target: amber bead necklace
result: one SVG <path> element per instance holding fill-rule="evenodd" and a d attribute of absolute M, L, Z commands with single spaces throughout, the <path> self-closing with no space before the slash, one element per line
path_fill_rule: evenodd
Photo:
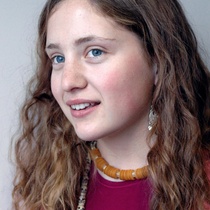
<path fill-rule="evenodd" d="M 114 167 L 108 164 L 108 162 L 102 157 L 100 152 L 98 148 L 96 148 L 96 142 L 92 142 L 91 144 L 91 148 L 90 153 L 91 157 L 95 164 L 97 168 L 98 169 L 105 174 L 110 177 L 116 179 L 124 180 L 128 180 L 143 179 L 147 177 L 148 173 L 148 171 L 147 166 L 133 170 L 132 169 L 128 170 L 122 170 Z"/>

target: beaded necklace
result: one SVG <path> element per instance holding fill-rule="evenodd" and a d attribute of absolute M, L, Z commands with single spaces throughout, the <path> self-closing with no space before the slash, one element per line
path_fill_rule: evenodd
<path fill-rule="evenodd" d="M 89 175 L 91 164 L 91 159 L 88 153 L 86 160 L 86 165 L 84 173 L 82 182 L 81 186 L 81 190 L 78 203 L 77 210 L 85 210 L 86 197 L 88 184 L 89 179 Z"/>
<path fill-rule="evenodd" d="M 148 168 L 149 167 L 145 166 L 141 168 L 138 168 L 134 170 L 132 169 L 126 170 L 122 170 L 118 168 L 116 168 L 110 165 L 109 164 L 101 155 L 101 154 L 98 148 L 96 148 L 96 144 L 94 141 L 91 145 L 91 149 L 90 151 L 91 157 L 95 164 L 97 168 L 98 169 L 105 174 L 110 177 L 115 179 L 126 180 L 124 181 L 128 180 L 143 179 L 147 177 L 148 175 Z"/>

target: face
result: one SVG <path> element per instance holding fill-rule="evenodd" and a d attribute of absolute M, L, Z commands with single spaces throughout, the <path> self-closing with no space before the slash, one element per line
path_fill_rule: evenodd
<path fill-rule="evenodd" d="M 77 134 L 82 140 L 94 140 L 125 135 L 132 131 L 147 130 L 148 122 L 148 114 L 150 106 L 155 77 L 153 72 L 152 65 L 148 63 L 139 39 L 136 35 L 119 25 L 109 18 L 101 15 L 86 1 L 81 0 L 75 1 L 64 1 L 56 7 L 55 11 L 51 16 L 48 22 L 46 51 L 52 62 L 52 67 L 51 86 L 53 94 L 65 115 L 74 127 Z"/>

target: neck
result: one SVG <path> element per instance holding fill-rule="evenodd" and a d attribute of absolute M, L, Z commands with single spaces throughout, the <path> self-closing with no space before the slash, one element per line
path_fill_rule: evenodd
<path fill-rule="evenodd" d="M 115 138 L 113 137 L 109 139 L 108 138 L 104 139 L 99 139 L 97 142 L 97 146 L 99 149 L 104 159 L 111 165 L 118 168 L 123 169 L 135 169 L 147 165 L 147 155 L 150 149 L 148 145 L 147 140 L 148 131 L 144 132 L 141 132 L 141 135 L 128 135 L 127 137 Z"/>

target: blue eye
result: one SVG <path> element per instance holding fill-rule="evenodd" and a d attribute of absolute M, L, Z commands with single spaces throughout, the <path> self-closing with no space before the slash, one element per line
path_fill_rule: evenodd
<path fill-rule="evenodd" d="M 102 55 L 103 53 L 103 51 L 99 49 L 93 49 L 88 52 L 88 57 L 97 57 Z"/>
<path fill-rule="evenodd" d="M 65 61 L 65 57 L 63 56 L 57 55 L 59 56 L 54 56 L 52 59 L 52 63 L 57 64 L 64 63 Z"/>

